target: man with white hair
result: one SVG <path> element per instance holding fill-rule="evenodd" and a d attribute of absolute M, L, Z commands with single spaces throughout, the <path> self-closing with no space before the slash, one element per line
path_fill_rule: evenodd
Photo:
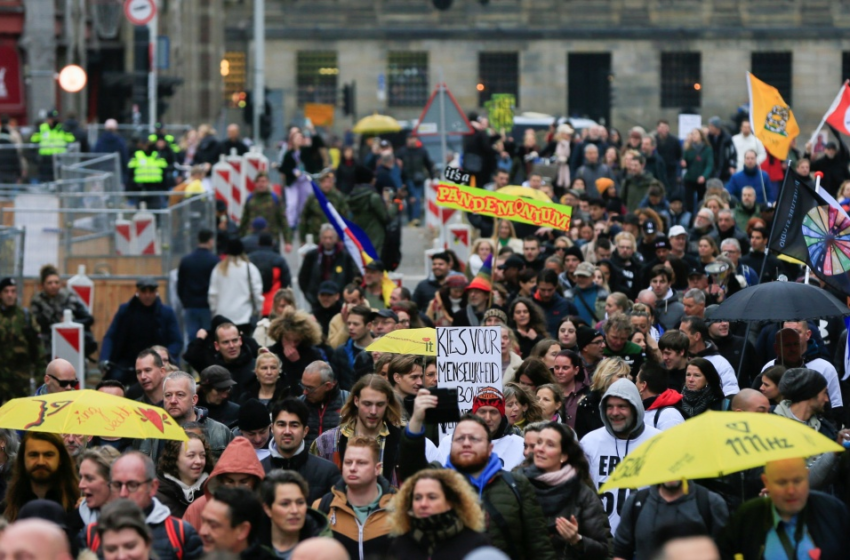
<path fill-rule="evenodd" d="M 118 124 L 116 120 L 110 118 L 105 121 L 104 126 L 104 131 L 98 139 L 92 151 L 96 153 L 115 153 L 119 154 L 122 184 L 127 185 L 129 182 L 129 154 L 127 145 L 123 138 L 118 134 Z"/>
<path fill-rule="evenodd" d="M 307 425 L 309 429 L 304 439 L 307 448 L 323 433 L 337 427 L 340 421 L 340 412 L 350 393 L 340 389 L 336 376 L 330 364 L 324 361 L 314 361 L 304 369 L 301 379 L 301 389 L 303 394 L 299 397 L 307 406 L 309 413 Z"/>
<path fill-rule="evenodd" d="M 733 210 L 727 209 L 722 209 L 717 213 L 716 224 L 716 230 L 713 235 L 718 244 L 722 243 L 724 240 L 732 238 L 738 240 L 741 248 L 742 254 L 748 253 L 750 248 L 748 238 L 745 232 L 740 229 L 736 224 Z"/>
<path fill-rule="evenodd" d="M 708 208 L 702 208 L 696 215 L 693 226 L 690 231 L 688 238 L 688 247 L 687 251 L 693 254 L 698 254 L 698 245 L 700 238 L 706 235 L 714 234 L 715 230 L 715 217 L 713 212 Z"/>
<path fill-rule="evenodd" d="M 599 147 L 595 144 L 589 143 L 584 145 L 584 164 L 577 169 L 575 178 L 582 178 L 588 187 L 586 191 L 589 196 L 593 198 L 600 198 L 598 190 L 591 187 L 596 184 L 596 180 L 604 177 L 616 181 L 609 167 L 600 161 Z"/>
<path fill-rule="evenodd" d="M 223 424 L 210 418 L 206 409 L 196 406 L 198 401 L 197 385 L 193 377 L 186 372 L 176 371 L 168 375 L 163 382 L 164 408 L 179 425 L 183 426 L 190 423 L 199 423 L 216 462 L 221 454 L 234 437 L 232 431 Z M 146 439 L 137 441 L 134 448 L 149 456 L 156 462 L 163 447 L 165 440 L 156 440 Z"/>
<path fill-rule="evenodd" d="M 721 242 L 720 250 L 732 262 L 735 267 L 735 272 L 746 280 L 746 286 L 752 286 L 758 283 L 758 274 L 750 267 L 740 262 L 742 254 L 740 243 L 734 238 L 727 238 Z"/>

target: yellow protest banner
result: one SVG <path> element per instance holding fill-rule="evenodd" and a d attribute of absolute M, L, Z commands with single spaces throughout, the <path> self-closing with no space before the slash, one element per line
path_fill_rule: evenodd
<path fill-rule="evenodd" d="M 750 102 L 750 120 L 753 134 L 763 143 L 766 150 L 776 158 L 782 160 L 786 160 L 792 140 L 799 134 L 800 130 L 793 113 L 776 88 L 760 80 L 748 71 L 747 78 Z"/>
<path fill-rule="evenodd" d="M 569 230 L 571 218 L 572 207 L 551 202 L 545 202 L 519 196 L 489 191 L 483 189 L 467 187 L 447 182 L 440 182 L 436 184 L 437 196 L 437 204 L 441 206 L 512 221 L 516 221 L 563 231 Z"/>

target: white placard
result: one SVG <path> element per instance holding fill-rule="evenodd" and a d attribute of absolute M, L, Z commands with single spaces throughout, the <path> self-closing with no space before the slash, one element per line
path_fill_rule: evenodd
<path fill-rule="evenodd" d="M 458 388 L 458 402 L 461 416 L 471 411 L 474 396 L 494 394 L 503 399 L 501 352 L 501 327 L 442 327 L 437 329 L 437 366 L 438 388 Z M 441 425 L 441 437 L 454 431 L 454 424 Z"/>
<path fill-rule="evenodd" d="M 678 117 L 678 136 L 680 140 L 684 141 L 689 133 L 694 129 L 702 127 L 701 115 L 697 114 L 680 114 Z"/>

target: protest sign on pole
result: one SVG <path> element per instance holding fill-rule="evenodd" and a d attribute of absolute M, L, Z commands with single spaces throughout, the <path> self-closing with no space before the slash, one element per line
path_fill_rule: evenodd
<path fill-rule="evenodd" d="M 458 405 L 461 416 L 471 411 L 474 397 L 479 396 L 489 399 L 495 396 L 502 399 L 501 329 L 497 327 L 439 327 L 437 331 L 437 365 L 438 387 L 447 388 L 458 388 Z M 441 437 L 453 432 L 455 424 L 440 424 Z"/>
<path fill-rule="evenodd" d="M 443 181 L 437 183 L 437 205 L 478 214 L 550 228 L 561 231 L 569 231 L 572 207 L 564 205 L 530 199 L 525 197 L 467 187 Z"/>

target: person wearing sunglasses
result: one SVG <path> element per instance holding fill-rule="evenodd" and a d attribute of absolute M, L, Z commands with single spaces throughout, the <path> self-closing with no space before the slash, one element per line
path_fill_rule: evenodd
<path fill-rule="evenodd" d="M 36 396 L 51 394 L 66 391 L 80 390 L 80 384 L 74 366 L 66 360 L 58 358 L 49 363 L 45 371 L 44 384 L 40 386 L 36 392 Z"/>

